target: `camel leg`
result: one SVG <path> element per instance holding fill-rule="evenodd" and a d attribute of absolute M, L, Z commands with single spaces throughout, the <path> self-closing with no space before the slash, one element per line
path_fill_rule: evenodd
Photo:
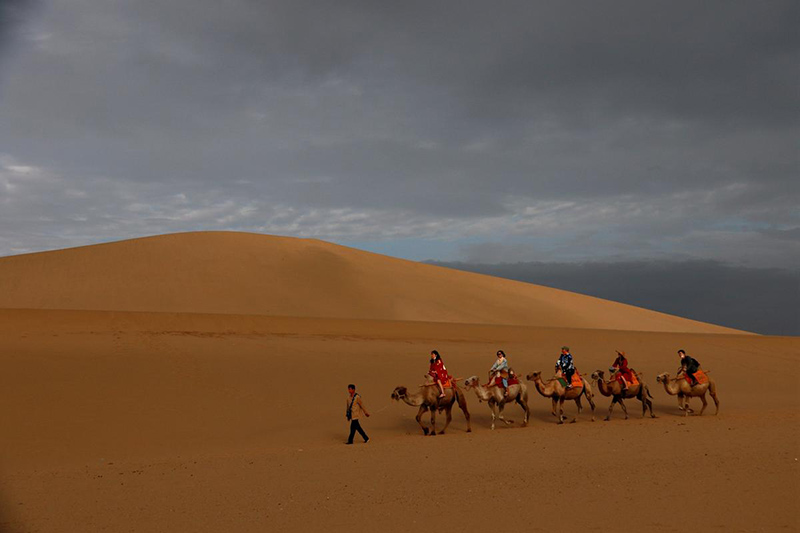
<path fill-rule="evenodd" d="M 651 418 L 656 418 L 656 414 L 655 416 L 653 409 L 652 401 L 644 395 L 642 395 L 643 412 L 642 417 L 644 418 L 646 415 L 647 409 L 649 409 Z"/>
<path fill-rule="evenodd" d="M 419 409 L 418 413 L 416 416 L 416 420 L 422 429 L 424 434 L 424 435 L 428 435 L 429 431 L 429 427 L 425 426 L 421 419 L 422 415 L 428 410 L 426 406 L 422 405 Z"/>
<path fill-rule="evenodd" d="M 469 413 L 465 396 L 459 392 L 458 397 L 458 404 L 464 415 L 467 423 L 467 432 L 471 432 L 471 421 Z"/>
<path fill-rule="evenodd" d="M 700 412 L 698 416 L 702 416 L 703 413 L 706 408 L 708 403 L 706 399 L 706 395 L 704 392 L 700 397 L 700 398 L 702 402 L 702 407 Z"/>
<path fill-rule="evenodd" d="M 693 409 L 690 408 L 690 403 L 691 397 L 684 394 L 683 399 L 683 404 L 684 416 L 687 417 L 690 413 L 694 413 Z"/>
<path fill-rule="evenodd" d="M 528 401 L 527 394 L 526 396 L 523 400 L 523 406 L 525 413 L 525 419 L 524 423 L 526 427 L 529 422 L 530 416 L 530 409 L 528 405 Z"/>
<path fill-rule="evenodd" d="M 651 401 L 652 396 L 649 392 L 649 390 L 646 385 L 642 387 L 642 396 L 647 405 L 649 409 L 651 418 L 655 418 L 657 417 L 654 413 L 653 404 L 652 399 Z"/>
<path fill-rule="evenodd" d="M 625 416 L 625 420 L 629 419 L 627 409 L 623 399 L 620 396 L 619 403 L 623 411 Z"/>
<path fill-rule="evenodd" d="M 528 425 L 529 418 L 529 409 L 527 405 L 527 403 L 522 400 L 521 396 L 516 397 L 516 401 L 522 408 L 524 412 L 524 414 L 523 427 Z"/>
<path fill-rule="evenodd" d="M 491 431 L 495 429 L 495 422 L 497 418 L 497 408 L 496 404 L 492 403 L 490 403 L 489 407 L 490 407 L 492 415 Z"/>
<path fill-rule="evenodd" d="M 452 405 L 451 405 L 447 407 L 445 411 L 446 415 L 446 420 L 444 428 L 438 433 L 440 434 L 444 434 L 452 419 Z"/>
<path fill-rule="evenodd" d="M 499 404 L 498 409 L 498 418 L 506 425 L 508 425 L 513 424 L 513 420 L 506 420 L 503 415 L 504 408 L 505 406 L 505 402 L 503 402 Z"/>
<path fill-rule="evenodd" d="M 648 407 L 652 418 L 656 418 L 653 412 L 652 403 L 649 399 L 643 396 L 639 399 L 642 403 L 642 418 L 646 417 Z"/>
<path fill-rule="evenodd" d="M 605 419 L 603 420 L 608 421 L 609 421 L 615 404 L 617 403 L 617 398 L 618 397 L 614 396 L 609 407 L 608 413 Z"/>
<path fill-rule="evenodd" d="M 564 414 L 564 409 L 563 405 L 564 405 L 565 398 L 562 396 L 563 397 L 559 397 L 559 420 L 558 424 L 563 424 L 566 419 L 566 417 Z"/>
<path fill-rule="evenodd" d="M 718 414 L 719 410 L 719 401 L 717 396 L 715 392 L 711 390 L 710 394 L 715 404 L 716 409 L 715 410 L 715 416 Z"/>
<path fill-rule="evenodd" d="M 577 408 L 577 412 L 576 414 L 571 421 L 571 423 L 576 423 L 577 421 L 577 417 L 582 411 L 582 405 L 580 397 L 580 393 L 574 400 Z"/>
<path fill-rule="evenodd" d="M 556 409 L 558 401 L 555 396 L 553 397 L 552 398 L 552 414 L 554 417 L 557 416 Z"/>
<path fill-rule="evenodd" d="M 431 419 L 431 429 L 430 436 L 435 436 L 436 434 L 435 426 L 436 418 L 436 414 L 437 408 L 435 407 L 430 409 Z"/>
<path fill-rule="evenodd" d="M 683 410 L 686 417 L 689 414 L 694 412 L 690 407 L 690 401 L 691 397 L 683 394 L 679 392 L 678 397 L 679 409 Z"/>
<path fill-rule="evenodd" d="M 589 389 L 584 388 L 584 394 L 588 401 L 590 405 L 591 413 L 591 421 L 595 421 L 595 416 L 594 412 L 596 407 L 592 395 L 588 390 Z"/>

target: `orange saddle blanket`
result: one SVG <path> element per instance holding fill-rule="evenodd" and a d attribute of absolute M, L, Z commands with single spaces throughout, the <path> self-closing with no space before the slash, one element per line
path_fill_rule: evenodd
<path fill-rule="evenodd" d="M 708 383 L 708 378 L 704 371 L 698 369 L 694 374 L 695 379 L 696 379 L 698 384 L 703 384 Z M 687 381 L 689 380 L 688 376 L 684 376 Z"/>
<path fill-rule="evenodd" d="M 583 386 L 582 378 L 578 371 L 576 370 L 571 379 L 571 385 L 575 388 Z M 559 376 L 558 379 L 562 386 L 566 387 L 567 383 L 565 378 Z"/>
<path fill-rule="evenodd" d="M 635 372 L 632 371 L 630 374 L 630 378 L 632 378 L 628 380 L 628 385 L 630 386 L 637 385 L 640 383 L 637 376 Z"/>

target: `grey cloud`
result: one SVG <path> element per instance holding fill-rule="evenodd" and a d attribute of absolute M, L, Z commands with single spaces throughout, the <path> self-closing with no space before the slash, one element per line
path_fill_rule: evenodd
<path fill-rule="evenodd" d="M 7 251 L 20 249 L 26 213 L 40 214 L 38 243 L 113 235 L 111 227 L 127 235 L 198 228 L 278 230 L 341 239 L 390 239 L 419 232 L 426 239 L 500 242 L 505 238 L 570 260 L 647 253 L 730 259 L 730 249 L 752 249 L 751 257 L 768 255 L 772 264 L 789 264 L 798 244 L 797 111 L 798 8 L 795 2 L 548 3 L 382 2 L 267 2 L 51 0 L 0 28 L 6 35 L 0 94 L 0 152 L 20 164 L 43 169 L 56 181 L 16 187 L 13 210 L 0 214 Z M 170 215 L 183 209 L 169 200 L 183 194 L 196 213 L 191 221 Z M 124 206 L 151 203 L 153 210 L 129 211 Z M 228 216 L 206 210 L 210 206 L 227 206 Z M 309 213 L 330 217 L 306 225 Z M 74 191 L 62 199 L 59 189 Z"/>

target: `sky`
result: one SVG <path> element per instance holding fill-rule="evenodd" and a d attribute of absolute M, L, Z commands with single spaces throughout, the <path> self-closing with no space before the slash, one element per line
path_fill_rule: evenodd
<path fill-rule="evenodd" d="M 800 58 L 800 4 L 794 1 L 455 2 L 180 0 L 1 0 L 0 5 L 0 256 L 182 231 L 232 230 L 317 238 L 408 259 L 483 264 L 548 262 L 556 264 L 709 262 L 744 272 L 792 272 L 800 261 L 800 183 L 798 177 Z"/>

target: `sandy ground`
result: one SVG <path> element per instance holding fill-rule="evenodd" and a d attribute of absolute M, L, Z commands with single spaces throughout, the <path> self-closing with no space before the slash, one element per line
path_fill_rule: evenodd
<path fill-rule="evenodd" d="M 799 339 L 742 335 L 519 327 L 390 321 L 273 318 L 253 316 L 39 310 L 0 310 L 0 418 L 0 521 L 2 532 L 130 531 L 407 531 L 419 526 L 475 531 L 491 528 L 528 531 L 636 529 L 640 531 L 798 531 L 799 406 Z M 637 402 L 629 402 L 629 421 L 616 412 L 611 422 L 602 422 L 610 399 L 599 397 L 596 423 L 584 411 L 576 424 L 556 425 L 547 399 L 531 394 L 533 418 L 529 426 L 489 429 L 489 409 L 470 396 L 473 432 L 468 434 L 459 411 L 446 435 L 423 437 L 414 419 L 415 409 L 389 400 L 394 386 L 420 384 L 430 349 L 438 348 L 454 375 L 484 375 L 499 347 L 505 350 L 517 371 L 550 370 L 563 343 L 570 344 L 579 369 L 585 373 L 611 365 L 615 349 L 626 349 L 632 366 L 644 374 L 654 396 L 657 419 L 642 419 Z M 685 418 L 655 380 L 657 372 L 675 372 L 677 347 L 696 356 L 718 381 L 721 413 Z M 345 386 L 354 381 L 373 415 L 363 423 L 371 442 L 346 447 Z M 519 421 L 517 407 L 508 412 Z"/>

